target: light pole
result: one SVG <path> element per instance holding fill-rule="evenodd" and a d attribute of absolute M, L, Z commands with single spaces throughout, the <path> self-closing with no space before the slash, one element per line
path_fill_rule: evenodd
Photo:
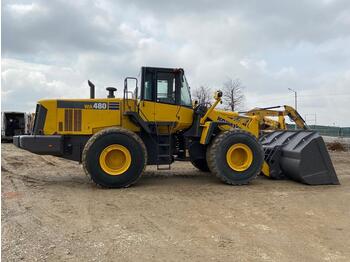
<path fill-rule="evenodd" d="M 293 92 L 294 92 L 294 99 L 295 101 L 294 100 L 295 104 L 295 109 L 297 112 L 297 91 L 294 90 L 290 88 L 287 89 Z M 295 129 L 297 129 L 297 127 L 296 123 L 294 123 L 295 125 Z"/>
<path fill-rule="evenodd" d="M 294 92 L 294 99 L 295 101 L 294 100 L 295 104 L 295 109 L 297 112 L 297 91 L 294 90 L 290 88 L 287 89 L 293 92 Z"/>

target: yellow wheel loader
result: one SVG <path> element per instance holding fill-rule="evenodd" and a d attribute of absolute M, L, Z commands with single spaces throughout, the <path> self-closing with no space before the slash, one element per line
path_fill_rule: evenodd
<path fill-rule="evenodd" d="M 236 185 L 247 184 L 261 173 L 269 178 L 289 178 L 307 184 L 339 184 L 336 174 L 322 138 L 314 131 L 276 131 L 262 136 L 261 124 L 258 116 L 251 116 L 217 109 L 216 106 L 221 102 L 222 92 L 215 92 L 215 103 L 209 107 L 191 101 L 190 89 L 182 69 L 142 67 L 140 86 L 137 79 L 128 77 L 124 81 L 123 98 L 115 98 L 115 88 L 107 87 L 108 94 L 107 98 L 95 98 L 95 87 L 89 80 L 90 92 L 90 99 L 72 99 L 40 100 L 37 105 L 33 130 L 31 135 L 15 136 L 14 145 L 37 154 L 52 155 L 80 162 L 88 176 L 98 185 L 114 188 L 126 187 L 136 182 L 140 177 L 146 165 L 157 165 L 157 169 L 170 169 L 170 165 L 175 161 L 189 160 L 194 166 L 203 171 L 210 171 L 227 184 Z M 130 81 L 135 81 L 135 90 L 129 90 Z"/>

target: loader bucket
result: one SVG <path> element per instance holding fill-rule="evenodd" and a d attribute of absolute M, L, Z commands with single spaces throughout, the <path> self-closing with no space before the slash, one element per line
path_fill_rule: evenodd
<path fill-rule="evenodd" d="M 265 161 L 270 165 L 270 177 L 277 179 L 290 179 L 302 183 L 310 185 L 324 185 L 331 184 L 336 185 L 340 184 L 336 174 L 328 152 L 325 144 L 321 136 L 316 131 L 291 131 L 275 131 L 261 137 L 260 140 L 263 146 L 265 154 Z"/>

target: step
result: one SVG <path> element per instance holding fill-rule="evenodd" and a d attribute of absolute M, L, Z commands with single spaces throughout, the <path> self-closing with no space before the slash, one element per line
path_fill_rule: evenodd
<path fill-rule="evenodd" d="M 160 167 L 158 164 L 157 166 L 157 170 L 170 170 L 171 168 L 170 164 L 164 164 L 168 166 L 164 167 Z"/>
<path fill-rule="evenodd" d="M 156 159 L 160 160 L 161 159 L 162 160 L 169 159 L 170 161 L 171 157 L 170 155 L 158 155 L 158 158 Z"/>
<path fill-rule="evenodd" d="M 162 144 L 158 144 L 158 146 L 162 146 L 163 147 L 168 146 L 169 148 L 170 144 L 166 144 L 164 143 Z"/>

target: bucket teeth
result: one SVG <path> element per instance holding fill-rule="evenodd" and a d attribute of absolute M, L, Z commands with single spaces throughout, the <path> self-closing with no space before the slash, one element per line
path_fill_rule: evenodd
<path fill-rule="evenodd" d="M 339 182 L 325 144 L 321 136 L 316 131 L 303 131 L 277 131 L 267 134 L 260 138 L 265 154 L 265 161 L 270 165 L 270 177 L 277 179 L 283 179 L 287 178 L 298 182 L 310 185 L 321 185 L 332 184 L 337 185 Z"/>

